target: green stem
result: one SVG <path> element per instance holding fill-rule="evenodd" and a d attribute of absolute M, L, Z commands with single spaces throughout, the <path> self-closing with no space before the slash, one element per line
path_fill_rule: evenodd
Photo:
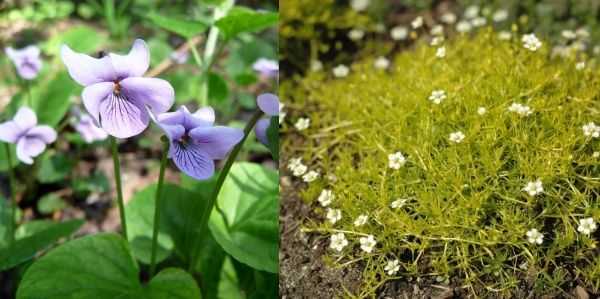
<path fill-rule="evenodd" d="M 154 225 L 153 229 L 152 250 L 151 256 L 150 277 L 153 277 L 156 269 L 156 257 L 157 251 L 158 235 L 160 223 L 160 214 L 162 206 L 161 203 L 163 188 L 164 177 L 165 171 L 167 164 L 168 159 L 169 143 L 167 139 L 164 136 L 160 139 L 163 143 L 163 152 L 161 161 L 159 177 L 158 182 L 157 189 L 155 197 L 155 206 Z"/>
<path fill-rule="evenodd" d="M 247 137 L 263 114 L 261 110 L 258 110 L 252 117 L 244 129 L 244 137 L 234 148 L 231 152 L 223 168 L 220 173 L 212 193 L 209 199 L 206 207 L 201 216 L 199 229 L 202 233 L 206 229 L 209 218 L 224 182 L 231 168 L 242 148 Z M 192 254 L 189 265 L 188 272 L 192 273 L 197 262 L 198 255 L 197 251 L 198 243 L 195 238 L 192 242 Z"/>
<path fill-rule="evenodd" d="M 110 138 L 114 169 L 115 181 L 117 191 L 117 195 L 121 221 L 122 229 L 122 233 L 125 240 L 128 240 L 127 233 L 127 228 L 125 215 L 124 202 L 123 198 L 121 177 L 119 157 L 118 154 L 118 149 L 117 145 L 116 138 L 111 136 Z"/>
<path fill-rule="evenodd" d="M 14 174 L 12 166 L 13 165 L 11 152 L 10 149 L 10 145 L 7 143 L 5 143 L 5 148 L 7 159 L 8 164 L 9 182 L 9 190 L 11 198 L 11 210 L 10 233 L 10 239 L 11 245 L 15 240 L 16 224 L 16 212 L 18 203 L 16 199 L 15 180 Z"/>

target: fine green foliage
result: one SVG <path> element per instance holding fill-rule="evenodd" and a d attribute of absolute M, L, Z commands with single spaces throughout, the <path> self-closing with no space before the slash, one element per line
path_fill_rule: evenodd
<path fill-rule="evenodd" d="M 421 44 L 414 50 L 396 56 L 389 71 L 376 70 L 371 59 L 352 65 L 348 78 L 323 81 L 332 76 L 330 71 L 311 73 L 297 84 L 285 81 L 280 90 L 283 102 L 303 109 L 290 112 L 291 124 L 299 117 L 309 117 L 312 125 L 306 130 L 298 132 L 290 126 L 287 130 L 292 136 L 286 139 L 282 150 L 303 159 L 310 169 L 320 171 L 321 176 L 302 191 L 302 197 L 324 216 L 328 213 L 316 200 L 323 189 L 331 189 L 336 196 L 328 208 L 341 209 L 342 218 L 337 222 L 310 223 L 307 230 L 328 233 L 344 232 L 349 243 L 340 253 L 330 249 L 328 255 L 339 264 L 360 262 L 365 266 L 360 296 L 373 296 L 382 281 L 432 276 L 443 282 L 451 279 L 470 292 L 482 296 L 492 293 L 507 297 L 525 286 L 538 296 L 560 293 L 566 281 L 572 281 L 598 293 L 600 261 L 597 257 L 598 233 L 586 235 L 577 231 L 580 219 L 591 217 L 598 221 L 600 217 L 598 198 L 600 169 L 596 152 L 600 150 L 598 139 L 584 135 L 582 128 L 587 123 L 600 120 L 600 78 L 592 60 L 584 70 L 576 70 L 576 59 L 549 59 L 547 45 L 534 52 L 524 48 L 518 35 L 509 41 L 502 41 L 489 29 L 472 38 L 464 37 L 446 44 L 446 58 L 436 58 L 436 48 Z M 387 155 L 402 152 L 408 162 L 398 169 L 389 168 Z M 371 234 L 378 241 L 371 254 L 360 249 L 359 238 Z M 527 184 L 538 179 L 543 183 L 544 192 L 532 197 L 522 190 Z M 529 106 L 534 112 L 524 117 L 507 109 L 513 102 Z M 530 244 L 525 233 L 534 228 L 543 233 L 543 244 Z M 400 272 L 389 276 L 384 270 L 386 263 L 395 259 L 400 260 Z M 428 99 L 434 90 L 445 90 L 447 97 L 438 106 Z M 449 135 L 459 130 L 466 136 L 461 143 L 450 142 Z M 353 222 L 362 214 L 369 216 L 366 225 L 356 227 Z M 392 208 L 391 203 L 398 199 L 407 199 L 403 206 Z M 477 112 L 481 106 L 488 111 L 482 115 Z"/>
<path fill-rule="evenodd" d="M 192 277 L 180 269 L 166 269 L 153 278 L 148 285 L 144 286 L 138 279 L 139 272 L 138 267 L 129 251 L 129 246 L 120 236 L 113 234 L 98 234 L 69 242 L 53 250 L 33 264 L 26 272 L 20 285 L 17 294 L 17 299 L 32 299 L 43 298 L 48 299 L 69 298 L 73 299 L 104 298 L 153 298 L 195 299 L 200 298 L 200 292 Z"/>
<path fill-rule="evenodd" d="M 213 211 L 210 218 L 209 227 L 215 238 L 225 251 L 240 261 L 249 265 L 254 268 L 274 273 L 278 272 L 278 243 L 279 238 L 278 219 L 278 173 L 253 163 L 235 163 L 231 170 L 218 197 L 218 204 L 222 208 L 224 215 Z"/>

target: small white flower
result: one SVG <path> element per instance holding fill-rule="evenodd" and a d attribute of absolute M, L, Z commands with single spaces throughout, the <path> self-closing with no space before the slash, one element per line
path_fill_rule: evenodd
<path fill-rule="evenodd" d="M 464 140 L 465 136 L 461 131 L 456 131 L 458 132 L 454 132 L 449 135 L 449 140 L 452 142 L 456 143 L 460 143 Z"/>
<path fill-rule="evenodd" d="M 542 193 L 544 191 L 543 186 L 543 185 L 540 179 L 536 179 L 538 180 L 532 182 L 528 182 L 524 188 L 522 190 L 529 194 L 531 196 L 535 196 Z"/>
<path fill-rule="evenodd" d="M 339 65 L 333 69 L 333 73 L 335 77 L 346 77 L 349 73 L 349 68 L 346 66 L 342 64 L 340 65 Z"/>
<path fill-rule="evenodd" d="M 363 214 L 359 216 L 358 216 L 354 222 L 354 226 L 359 227 L 367 223 L 368 219 L 368 216 L 364 214 Z"/>
<path fill-rule="evenodd" d="M 308 128 L 310 124 L 310 119 L 308 118 L 299 118 L 296 122 L 294 126 L 298 131 L 302 131 Z"/>
<path fill-rule="evenodd" d="M 367 253 L 371 253 L 377 242 L 376 241 L 373 235 L 369 235 L 366 237 L 362 237 L 359 239 L 360 245 L 361 250 L 362 250 Z"/>
<path fill-rule="evenodd" d="M 445 12 L 441 17 L 441 21 L 447 24 L 453 24 L 455 23 L 457 19 L 456 15 L 450 12 Z"/>
<path fill-rule="evenodd" d="M 487 113 L 487 109 L 484 107 L 480 107 L 477 109 L 477 113 L 480 115 L 485 115 Z"/>
<path fill-rule="evenodd" d="M 523 117 L 531 115 L 533 112 L 533 110 L 528 106 L 517 103 L 513 103 L 508 109 L 508 111 L 516 113 Z"/>
<path fill-rule="evenodd" d="M 577 231 L 586 235 L 590 235 L 592 233 L 597 229 L 597 225 L 592 217 L 588 218 L 580 219 L 579 224 Z"/>
<path fill-rule="evenodd" d="M 390 63 L 390 61 L 385 57 L 379 57 L 375 60 L 374 64 L 375 68 L 380 69 L 386 69 L 389 67 Z"/>
<path fill-rule="evenodd" d="M 331 203 L 335 198 L 335 196 L 332 191 L 328 189 L 323 189 L 318 198 L 318 200 L 321 205 L 321 206 L 326 207 L 331 204 Z"/>
<path fill-rule="evenodd" d="M 593 151 L 592 157 L 595 158 L 599 158 L 600 156 L 600 152 L 596 151 L 594 153 Z"/>
<path fill-rule="evenodd" d="M 590 32 L 585 28 L 580 28 L 575 31 L 577 37 L 584 39 L 585 39 L 589 38 L 590 34 Z"/>
<path fill-rule="evenodd" d="M 564 30 L 561 32 L 561 36 L 564 38 L 568 40 L 572 40 L 577 38 L 577 37 L 576 33 L 572 30 Z"/>
<path fill-rule="evenodd" d="M 444 27 L 441 25 L 438 24 L 431 28 L 430 33 L 431 35 L 436 36 L 443 36 L 444 32 Z"/>
<path fill-rule="evenodd" d="M 312 60 L 311 63 L 310 67 L 313 72 L 317 72 L 322 70 L 323 69 L 323 65 L 321 61 L 317 60 Z"/>
<path fill-rule="evenodd" d="M 302 165 L 302 161 L 301 158 L 291 158 L 288 163 L 288 168 L 291 170 L 297 166 L 300 165 Z"/>
<path fill-rule="evenodd" d="M 492 20 L 497 23 L 502 22 L 508 19 L 509 14 L 507 10 L 502 9 L 495 12 L 492 17 Z"/>
<path fill-rule="evenodd" d="M 443 43 L 444 39 L 444 37 L 440 36 L 436 36 L 431 40 L 430 45 L 433 46 L 437 46 Z"/>
<path fill-rule="evenodd" d="M 531 51 L 536 51 L 542 46 L 542 42 L 532 33 L 533 34 L 527 34 L 523 35 L 522 39 L 523 45 L 525 48 Z"/>
<path fill-rule="evenodd" d="M 389 276 L 392 276 L 396 274 L 400 269 L 400 265 L 398 260 L 396 259 L 397 260 L 392 260 L 388 261 L 384 269 L 384 271 L 386 271 Z"/>
<path fill-rule="evenodd" d="M 304 182 L 308 183 L 312 182 L 317 179 L 320 175 L 319 173 L 313 170 L 312 170 L 304 174 L 302 178 Z"/>
<path fill-rule="evenodd" d="M 541 233 L 536 229 L 530 229 L 526 234 L 529 243 L 541 245 L 543 242 L 543 234 Z"/>
<path fill-rule="evenodd" d="M 281 125 L 285 118 L 286 114 L 283 109 L 284 109 L 285 105 L 286 104 L 280 103 L 279 108 L 279 124 Z"/>
<path fill-rule="evenodd" d="M 404 207 L 405 205 L 408 201 L 408 199 L 404 198 L 406 199 L 398 199 L 394 201 L 390 204 L 390 207 L 393 209 L 398 209 Z"/>
<path fill-rule="evenodd" d="M 341 252 L 345 246 L 346 247 L 348 245 L 348 241 L 345 237 L 344 233 L 336 233 L 338 234 L 333 234 L 330 239 L 330 248 L 339 252 Z"/>
<path fill-rule="evenodd" d="M 589 137 L 596 138 L 600 137 L 600 127 L 598 126 L 593 122 L 588 122 L 590 123 L 585 124 L 582 128 L 585 136 Z"/>
<path fill-rule="evenodd" d="M 369 4 L 370 4 L 370 0 L 351 0 L 350 5 L 355 11 L 363 11 L 368 8 Z"/>
<path fill-rule="evenodd" d="M 436 51 L 436 57 L 439 58 L 444 58 L 446 55 L 446 48 L 444 47 L 439 47 Z"/>
<path fill-rule="evenodd" d="M 433 90 L 431 94 L 428 99 L 434 103 L 435 104 L 440 104 L 443 100 L 447 98 L 446 94 L 444 90 Z"/>
<path fill-rule="evenodd" d="M 348 38 L 354 41 L 356 41 L 360 40 L 364 37 L 365 33 L 363 30 L 357 29 L 352 29 L 352 30 L 348 32 Z"/>
<path fill-rule="evenodd" d="M 395 152 L 397 153 L 389 154 L 388 157 L 388 162 L 389 168 L 391 168 L 397 170 L 399 169 L 406 164 L 406 159 L 404 155 L 400 152 Z"/>
<path fill-rule="evenodd" d="M 417 29 L 423 26 L 424 23 L 423 18 L 422 16 L 417 16 L 411 23 L 411 25 L 413 29 Z"/>
<path fill-rule="evenodd" d="M 479 7 L 475 5 L 470 5 L 472 6 L 467 7 L 464 13 L 464 17 L 468 19 L 473 19 L 479 16 L 480 7 L 479 9 Z"/>
<path fill-rule="evenodd" d="M 327 211 L 326 217 L 332 225 L 333 224 L 334 224 L 342 218 L 342 215 L 340 210 L 338 209 L 330 209 L 330 207 Z"/>
<path fill-rule="evenodd" d="M 484 26 L 487 22 L 485 18 L 481 17 L 477 17 L 472 20 L 471 23 L 473 27 L 480 27 Z"/>
<path fill-rule="evenodd" d="M 407 39 L 408 35 L 408 28 L 407 28 L 403 26 L 395 26 L 397 27 L 393 27 L 390 32 L 390 35 L 392 39 L 397 41 L 399 40 L 403 40 Z"/>
<path fill-rule="evenodd" d="M 498 38 L 501 40 L 510 40 L 512 36 L 512 33 L 508 31 L 500 31 L 498 34 Z"/>
<path fill-rule="evenodd" d="M 466 33 L 471 31 L 472 30 L 472 26 L 470 22 L 466 21 L 463 20 L 463 21 L 458 22 L 456 26 L 456 30 L 461 33 Z"/>
<path fill-rule="evenodd" d="M 583 61 L 579 62 L 578 62 L 575 67 L 577 71 L 578 70 L 583 70 L 585 67 L 585 62 Z"/>
<path fill-rule="evenodd" d="M 293 176 L 299 177 L 303 175 L 307 172 L 308 168 L 306 165 L 301 164 L 299 165 L 298 165 L 292 169 L 291 168 Z"/>

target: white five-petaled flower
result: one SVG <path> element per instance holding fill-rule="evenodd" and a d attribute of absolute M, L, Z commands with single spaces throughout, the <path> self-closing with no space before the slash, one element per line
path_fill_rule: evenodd
<path fill-rule="evenodd" d="M 333 224 L 334 224 L 342 218 L 342 215 L 340 210 L 338 209 L 334 209 L 328 208 L 327 211 L 326 217 L 332 225 Z"/>
<path fill-rule="evenodd" d="M 576 33 L 572 30 L 564 30 L 561 32 L 561 36 L 564 38 L 568 40 L 572 40 L 577 38 L 577 37 Z"/>
<path fill-rule="evenodd" d="M 592 157 L 595 158 L 599 158 L 600 156 L 600 152 L 596 151 L 594 153 L 593 151 Z"/>
<path fill-rule="evenodd" d="M 484 26 L 487 22 L 485 18 L 481 17 L 477 17 L 472 20 L 471 21 L 472 26 L 475 27 L 480 27 Z"/>
<path fill-rule="evenodd" d="M 299 177 L 305 174 L 308 169 L 308 167 L 302 163 L 301 159 L 299 158 L 291 158 L 288 164 L 288 169 L 292 172 L 293 176 Z"/>
<path fill-rule="evenodd" d="M 495 12 L 492 17 L 492 20 L 497 23 L 502 22 L 508 19 L 509 14 L 507 10 L 502 9 Z"/>
<path fill-rule="evenodd" d="M 323 69 L 323 65 L 321 61 L 319 60 L 312 60 L 310 65 L 311 71 L 316 72 L 321 71 Z"/>
<path fill-rule="evenodd" d="M 540 179 L 536 179 L 538 180 L 532 182 L 528 182 L 524 188 L 522 190 L 526 192 L 531 196 L 535 196 L 542 193 L 544 191 L 543 186 L 543 185 Z"/>
<path fill-rule="evenodd" d="M 333 69 L 333 73 L 335 77 L 346 77 L 349 73 L 349 69 L 346 65 L 340 64 Z"/>
<path fill-rule="evenodd" d="M 370 3 L 370 0 L 351 0 L 350 5 L 355 11 L 362 11 L 367 9 Z"/>
<path fill-rule="evenodd" d="M 354 222 L 354 226 L 359 227 L 367 223 L 368 219 L 368 216 L 364 214 L 360 215 L 359 215 Z"/>
<path fill-rule="evenodd" d="M 594 122 L 590 122 L 586 124 L 582 127 L 585 136 L 589 137 L 596 138 L 600 137 L 600 126 L 597 126 Z"/>
<path fill-rule="evenodd" d="M 298 131 L 302 131 L 308 128 L 310 124 L 310 119 L 308 118 L 299 118 L 296 122 L 294 126 Z"/>
<path fill-rule="evenodd" d="M 464 140 L 465 136 L 461 131 L 456 131 L 458 132 L 454 132 L 449 135 L 449 140 L 452 142 L 456 143 L 460 143 Z"/>
<path fill-rule="evenodd" d="M 375 68 L 384 70 L 388 68 L 390 64 L 390 62 L 387 58 L 382 56 L 377 58 L 374 63 Z"/>
<path fill-rule="evenodd" d="M 397 153 L 389 154 L 388 156 L 388 160 L 389 168 L 391 168 L 397 170 L 399 169 L 406 164 L 406 159 L 404 155 L 400 152 L 395 152 Z"/>
<path fill-rule="evenodd" d="M 448 24 L 452 24 L 456 22 L 457 18 L 455 14 L 451 12 L 447 12 L 443 14 L 440 19 L 441 19 L 442 22 Z"/>
<path fill-rule="evenodd" d="M 336 233 L 338 234 L 333 234 L 330 239 L 330 248 L 339 252 L 341 252 L 345 246 L 346 247 L 348 245 L 348 241 L 345 237 L 344 233 Z"/>
<path fill-rule="evenodd" d="M 354 41 L 356 41 L 360 40 L 364 37 L 365 33 L 363 30 L 359 29 L 353 29 L 348 32 L 348 38 Z"/>
<path fill-rule="evenodd" d="M 536 51 L 542 46 L 542 42 L 532 33 L 533 34 L 527 34 L 523 35 L 522 39 L 523 45 L 525 48 L 531 51 Z"/>
<path fill-rule="evenodd" d="M 463 21 L 458 22 L 456 26 L 456 30 L 461 33 L 466 33 L 471 31 L 472 30 L 472 26 L 470 22 L 466 21 L 463 20 Z"/>
<path fill-rule="evenodd" d="M 335 195 L 334 195 L 332 190 L 327 189 L 323 189 L 318 198 L 318 200 L 321 205 L 321 206 L 325 207 L 329 206 L 334 199 L 335 199 Z"/>
<path fill-rule="evenodd" d="M 404 207 L 404 206 L 408 201 L 409 200 L 405 198 L 403 199 L 398 199 L 394 201 L 390 204 L 390 207 L 393 209 L 398 209 Z"/>
<path fill-rule="evenodd" d="M 399 261 L 396 259 L 394 260 L 389 260 L 386 265 L 384 269 L 389 276 L 392 276 L 396 274 L 400 269 Z"/>
<path fill-rule="evenodd" d="M 581 219 L 580 218 L 579 225 L 577 231 L 586 235 L 590 235 L 592 233 L 597 229 L 597 225 L 592 217 Z"/>
<path fill-rule="evenodd" d="M 516 113 L 523 117 L 531 115 L 533 112 L 533 108 L 532 110 L 529 106 L 523 105 L 519 103 L 513 103 L 508 109 L 508 111 Z"/>
<path fill-rule="evenodd" d="M 433 90 L 431 94 L 428 99 L 434 103 L 435 104 L 439 104 L 444 100 L 447 98 L 446 94 L 444 90 Z"/>
<path fill-rule="evenodd" d="M 404 26 L 395 26 L 397 27 L 393 27 L 390 32 L 390 35 L 392 39 L 397 41 L 400 40 L 405 40 L 408 36 L 408 28 L 407 28 Z"/>
<path fill-rule="evenodd" d="M 500 31 L 498 34 L 498 38 L 501 40 L 510 40 L 512 36 L 511 32 L 507 31 Z"/>
<path fill-rule="evenodd" d="M 541 233 L 536 229 L 532 229 L 528 231 L 527 231 L 526 235 L 529 243 L 541 245 L 543 242 L 543 234 Z"/>
<path fill-rule="evenodd" d="M 585 61 L 580 61 L 582 62 L 578 62 L 575 67 L 577 71 L 578 69 L 579 71 L 584 69 L 585 67 Z"/>
<path fill-rule="evenodd" d="M 487 113 L 487 109 L 484 107 L 480 107 L 477 109 L 477 113 L 480 115 L 485 115 Z"/>
<path fill-rule="evenodd" d="M 446 48 L 442 46 L 443 47 L 439 47 L 436 51 L 436 57 L 439 58 L 444 58 L 446 55 Z"/>
<path fill-rule="evenodd" d="M 310 171 L 309 171 L 305 174 L 304 174 L 302 178 L 304 182 L 308 183 L 312 182 L 317 179 L 320 175 L 317 171 L 312 170 Z"/>
<path fill-rule="evenodd" d="M 432 46 L 436 46 L 441 45 L 444 41 L 444 37 L 442 36 L 436 36 L 431 40 L 430 45 Z"/>
<path fill-rule="evenodd" d="M 433 26 L 430 31 L 430 34 L 436 36 L 442 37 L 442 40 L 443 42 L 444 28 L 442 25 L 438 24 L 434 26 Z"/>
<path fill-rule="evenodd" d="M 468 19 L 473 19 L 479 16 L 480 9 L 479 6 L 475 5 L 471 5 L 466 8 L 464 13 L 464 17 Z"/>
<path fill-rule="evenodd" d="M 417 16 L 411 23 L 411 25 L 413 29 L 417 29 L 423 26 L 424 22 L 423 17 L 421 16 Z"/>
<path fill-rule="evenodd" d="M 361 250 L 362 250 L 367 253 L 371 253 L 373 250 L 377 242 L 376 241 L 373 235 L 369 235 L 366 237 L 362 237 L 359 239 L 360 245 Z"/>

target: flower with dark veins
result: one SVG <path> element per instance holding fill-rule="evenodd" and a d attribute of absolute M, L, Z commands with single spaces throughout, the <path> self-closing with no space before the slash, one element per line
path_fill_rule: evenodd
<path fill-rule="evenodd" d="M 150 121 L 150 112 L 156 114 L 167 112 L 174 103 L 174 90 L 168 82 L 162 79 L 142 77 L 149 67 L 149 51 L 145 42 L 140 39 L 136 39 L 128 55 L 121 55 L 110 53 L 98 59 L 72 51 L 66 44 L 61 47 L 61 57 L 71 77 L 78 83 L 85 86 L 82 96 L 85 107 L 96 123 L 110 135 L 119 138 L 126 138 L 138 135 L 146 129 Z"/>
<path fill-rule="evenodd" d="M 20 77 L 27 80 L 31 80 L 35 78 L 38 74 L 42 66 L 42 62 L 40 58 L 40 50 L 37 46 L 31 45 L 21 49 L 14 49 L 10 47 L 5 48 L 5 52 L 9 59 L 13 62 Z"/>
<path fill-rule="evenodd" d="M 56 131 L 51 127 L 44 125 L 37 125 L 37 117 L 34 111 L 27 107 L 21 107 L 12 120 L 0 124 L 0 141 L 16 144 L 17 158 L 25 164 L 33 164 L 33 158 L 41 154 L 45 149 L 47 145 L 54 142 L 57 137 Z"/>
<path fill-rule="evenodd" d="M 180 170 L 192 177 L 199 180 L 204 180 L 210 178 L 214 173 L 215 167 L 214 160 L 223 160 L 231 150 L 241 141 L 244 136 L 244 132 L 240 129 L 221 126 L 214 126 L 215 115 L 213 108 L 203 108 L 192 114 L 188 110 L 185 106 L 181 106 L 176 112 L 164 113 L 158 116 L 157 121 L 159 125 L 165 132 L 170 142 L 169 158 L 171 158 Z"/>

